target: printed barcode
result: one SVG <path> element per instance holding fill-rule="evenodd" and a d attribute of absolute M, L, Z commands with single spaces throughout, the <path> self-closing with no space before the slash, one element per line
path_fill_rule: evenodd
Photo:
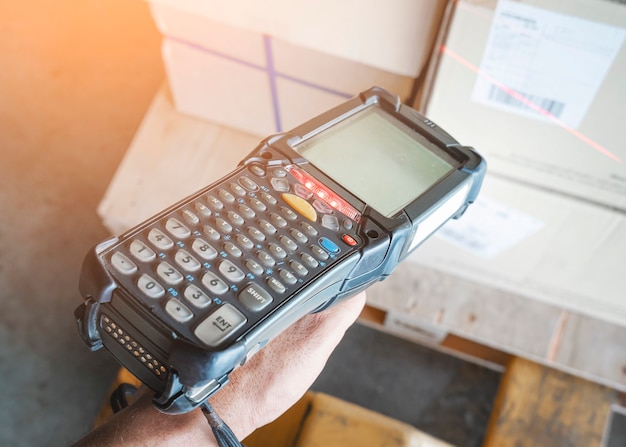
<path fill-rule="evenodd" d="M 552 99 L 544 98 L 522 92 L 516 91 L 514 96 L 496 85 L 493 84 L 490 86 L 489 99 L 505 105 L 525 110 L 532 111 L 539 113 L 538 109 L 559 119 L 565 107 L 564 103 Z"/>

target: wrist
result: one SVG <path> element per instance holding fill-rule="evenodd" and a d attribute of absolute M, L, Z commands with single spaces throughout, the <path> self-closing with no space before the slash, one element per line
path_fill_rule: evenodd
<path fill-rule="evenodd" d="M 144 432 L 143 439 L 152 439 L 144 445 L 201 445 L 211 447 L 218 447 L 218 444 L 207 421 L 200 408 L 184 414 L 171 415 L 160 412 L 152 403 L 152 392 L 147 395 L 143 397 L 141 402 L 137 402 L 138 423 L 143 424 L 144 419 L 148 429 Z M 133 421 L 133 414 L 125 418 Z M 152 425 L 151 429 L 148 428 Z"/>
<path fill-rule="evenodd" d="M 152 393 L 144 393 L 140 398 L 129 407 L 113 415 L 108 421 L 91 432 L 74 445 L 74 447 L 93 446 L 119 446 L 184 445 L 201 445 L 211 447 L 218 447 L 218 443 L 214 437 L 211 429 L 200 409 L 182 415 L 169 415 L 162 413 L 152 405 Z"/>
<path fill-rule="evenodd" d="M 239 387 L 235 376 L 233 381 L 229 382 L 228 385 L 221 389 L 209 399 L 209 403 L 215 413 L 233 432 L 237 439 L 241 441 L 259 427 L 256 420 L 255 413 L 258 403 L 253 399 L 248 398 L 246 389 Z M 207 427 L 211 427 L 205 417 L 204 423 Z"/>

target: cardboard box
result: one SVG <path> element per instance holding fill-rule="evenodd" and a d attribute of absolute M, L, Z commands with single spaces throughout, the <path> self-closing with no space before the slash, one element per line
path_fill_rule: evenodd
<path fill-rule="evenodd" d="M 251 447 L 311 447 L 326 446 L 330 447 L 359 446 L 436 447 L 452 447 L 452 445 L 427 434 L 406 423 L 391 418 L 382 414 L 323 393 L 309 391 L 292 407 L 275 421 L 259 429 L 243 441 L 245 445 Z"/>
<path fill-rule="evenodd" d="M 216 181 L 236 167 L 239 162 L 259 144 L 260 138 L 239 131 L 177 113 L 174 109 L 170 92 L 164 85 L 156 95 L 97 209 L 104 225 L 113 234 L 118 235 L 185 197 Z"/>
<path fill-rule="evenodd" d="M 407 101 L 412 97 L 415 78 L 419 76 L 430 54 L 438 25 L 447 0 L 372 2 L 363 3 L 355 0 L 337 3 L 330 0 L 314 3 L 278 0 L 259 3 L 234 2 L 152 0 L 150 4 L 155 22 L 164 36 L 163 55 L 167 74 L 177 109 L 184 113 L 261 136 L 288 129 L 374 85 L 385 87 Z"/>
<path fill-rule="evenodd" d="M 559 307 L 626 326 L 626 302 L 624 293 L 626 286 L 626 216 L 597 205 L 548 192 L 493 175 L 487 175 L 478 199 L 460 220 L 449 222 L 419 248 L 409 259 L 414 262 L 527 297 L 540 300 Z"/>
<path fill-rule="evenodd" d="M 431 75 L 419 105 L 427 115 L 463 143 L 474 147 L 487 159 L 489 168 L 480 198 L 460 221 L 449 223 L 414 254 L 413 261 L 573 311 L 626 326 L 626 214 L 626 141 L 623 137 L 623 118 L 626 114 L 626 47 L 623 43 L 626 32 L 626 6 L 602 0 L 574 0 L 566 2 L 555 0 L 461 0 L 457 4 L 431 69 Z"/>
<path fill-rule="evenodd" d="M 626 141 L 623 128 L 626 109 L 626 4 L 604 0 L 573 0 L 565 2 L 558 0 L 460 0 L 457 5 L 445 39 L 437 54 L 431 87 L 419 105 L 428 116 L 465 144 L 473 145 L 488 159 L 490 172 L 555 192 L 626 211 Z"/>

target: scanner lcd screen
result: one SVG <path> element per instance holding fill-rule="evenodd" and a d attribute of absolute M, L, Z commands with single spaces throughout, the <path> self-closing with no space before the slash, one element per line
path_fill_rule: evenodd
<path fill-rule="evenodd" d="M 452 159 L 436 153 L 442 151 L 433 144 L 398 120 L 385 113 L 378 106 L 371 106 L 363 110 L 299 144 L 295 148 L 302 156 L 357 197 L 386 217 L 391 217 L 426 191 L 455 168 Z"/>

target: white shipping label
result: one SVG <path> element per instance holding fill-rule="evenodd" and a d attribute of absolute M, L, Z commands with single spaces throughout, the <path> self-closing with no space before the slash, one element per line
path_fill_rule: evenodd
<path fill-rule="evenodd" d="M 542 221 L 519 210 L 514 209 L 488 197 L 483 194 L 472 204 L 461 218 L 457 220 L 450 220 L 436 232 L 435 236 L 464 249 L 475 255 L 485 258 L 492 258 L 507 250 L 538 231 L 545 225 Z"/>
<path fill-rule="evenodd" d="M 507 0 L 499 0 L 495 13 L 480 67 L 481 75 L 477 77 L 472 96 L 473 101 L 518 114 L 543 120 L 560 122 L 572 128 L 578 128 L 624 41 L 626 29 L 612 26 Z"/>

